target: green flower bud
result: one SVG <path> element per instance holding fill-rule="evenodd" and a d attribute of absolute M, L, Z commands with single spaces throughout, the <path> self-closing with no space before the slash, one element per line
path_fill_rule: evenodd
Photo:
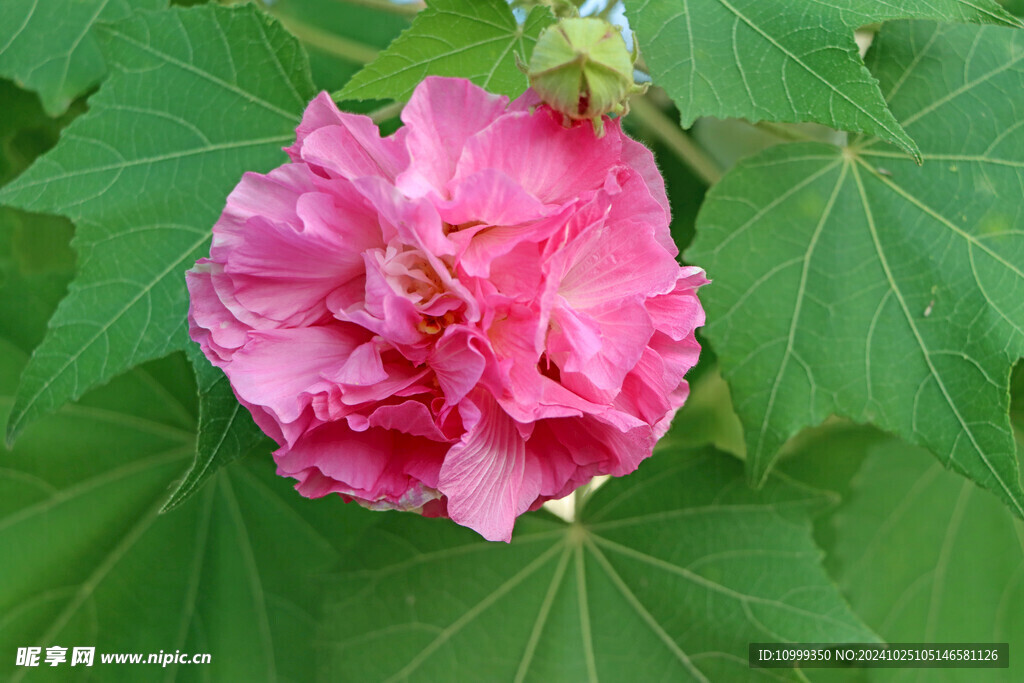
<path fill-rule="evenodd" d="M 599 137 L 603 135 L 603 122 L 601 117 L 606 114 L 623 114 L 628 112 L 628 97 L 635 92 L 642 92 L 646 88 L 635 85 L 632 71 L 637 54 L 629 52 L 619 30 L 604 20 L 593 18 L 568 18 L 548 27 L 540 34 L 532 55 L 527 74 L 531 86 L 545 103 L 572 120 L 591 120 Z"/>

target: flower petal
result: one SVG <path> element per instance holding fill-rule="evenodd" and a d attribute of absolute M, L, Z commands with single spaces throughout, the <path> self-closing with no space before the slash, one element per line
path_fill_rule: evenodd
<path fill-rule="evenodd" d="M 199 344 L 208 358 L 217 365 L 229 360 L 235 351 L 245 344 L 250 327 L 242 323 L 232 314 L 214 288 L 213 272 L 221 273 L 224 267 L 207 259 L 200 259 L 191 270 L 186 272 L 186 281 L 190 297 L 189 322 L 190 337 Z"/>
<path fill-rule="evenodd" d="M 679 267 L 674 258 L 652 239 L 651 228 L 626 222 L 602 222 L 582 230 L 561 249 L 552 255 L 548 265 L 550 281 L 572 308 L 585 309 L 637 296 L 647 297 L 671 291 L 678 279 Z"/>
<path fill-rule="evenodd" d="M 436 491 L 425 490 L 424 485 L 431 488 L 427 481 L 436 479 L 447 444 L 405 434 L 392 430 L 374 428 L 363 432 L 353 431 L 342 421 L 321 426 L 309 432 L 293 447 L 275 454 L 279 475 L 299 478 L 298 491 L 310 497 L 319 497 L 333 492 L 351 497 L 375 507 L 406 509 L 418 507 L 438 496 Z"/>
<path fill-rule="evenodd" d="M 664 230 L 655 230 L 655 238 L 674 256 L 678 253 L 678 249 L 671 237 L 668 228 L 670 221 L 670 207 L 663 178 L 658 169 L 652 152 L 642 144 L 633 140 L 616 129 L 608 134 L 620 134 L 622 143 L 621 154 L 621 162 L 641 178 L 651 197 L 661 209 L 660 217 L 650 216 L 650 225 L 664 226 Z M 640 203 L 638 196 L 641 192 L 630 181 L 624 185 L 623 197 L 631 200 L 622 203 L 624 210 L 630 210 Z"/>
<path fill-rule="evenodd" d="M 432 191 L 446 196 L 446 185 L 454 173 L 466 140 L 487 126 L 504 113 L 508 101 L 507 97 L 492 95 L 467 80 L 427 77 L 416 88 L 402 112 L 401 117 L 408 131 L 406 142 L 410 157 L 409 169 L 398 179 L 397 185 L 407 196 L 418 197 Z"/>
<path fill-rule="evenodd" d="M 436 441 L 448 441 L 448 439 L 438 426 L 429 409 L 423 403 L 413 400 L 409 400 L 398 404 L 381 406 L 375 409 L 368 418 L 368 426 L 396 431 L 415 436 L 421 436 Z"/>
<path fill-rule="evenodd" d="M 563 203 L 602 186 L 611 169 L 618 163 L 621 146 L 619 135 L 609 135 L 598 139 L 589 125 L 564 129 L 548 108 L 540 108 L 533 114 L 519 113 L 507 114 L 466 142 L 452 185 L 484 169 L 498 169 L 543 203 Z M 618 127 L 618 122 L 609 122 L 609 128 Z"/>
<path fill-rule="evenodd" d="M 702 269 L 695 267 L 681 268 L 674 290 L 665 294 L 653 297 L 646 302 L 646 307 L 656 328 L 664 332 L 676 341 L 680 341 L 692 335 L 695 329 L 705 323 L 705 315 L 696 294 L 698 288 L 709 283 Z"/>
<path fill-rule="evenodd" d="M 356 347 L 368 340 L 370 333 L 355 326 L 340 323 L 325 327 L 314 327 L 258 331 L 250 333 L 249 343 L 233 355 L 231 364 L 225 370 L 231 380 L 232 386 L 240 398 L 268 409 L 282 422 L 293 422 L 309 404 L 311 394 L 323 390 L 325 375 L 335 374 Z"/>
<path fill-rule="evenodd" d="M 493 356 L 486 339 L 482 334 L 464 325 L 450 327 L 437 343 L 429 362 L 434 371 L 448 405 L 454 405 L 460 402 L 479 382 L 487 366 L 488 358 Z"/>
<path fill-rule="evenodd" d="M 351 179 L 366 176 L 380 176 L 392 180 L 409 164 L 404 142 L 406 133 L 402 131 L 391 137 L 382 139 L 376 126 L 368 116 L 344 113 L 339 110 L 326 92 L 321 92 L 307 108 L 297 131 L 297 142 L 285 150 L 294 161 L 303 161 L 322 174 L 330 176 Z"/>
<path fill-rule="evenodd" d="M 527 510 L 536 498 L 540 487 L 540 472 L 533 471 L 527 476 L 525 441 L 514 421 L 481 391 L 465 402 L 460 405 L 467 430 L 461 440 L 447 454 L 440 473 L 439 488 L 446 496 L 448 513 L 453 520 L 476 531 L 489 540 L 510 541 L 515 518 Z"/>
<path fill-rule="evenodd" d="M 654 331 L 650 318 L 640 301 L 626 299 L 578 312 L 565 307 L 556 307 L 552 314 L 552 330 L 547 341 L 550 355 L 560 367 L 563 384 L 590 400 L 607 403 L 617 394 L 625 377 L 640 359 Z M 583 381 L 582 385 L 571 381 L 574 377 Z M 597 392 L 609 392 L 606 396 Z"/>
<path fill-rule="evenodd" d="M 559 211 L 559 205 L 546 205 L 527 192 L 516 182 L 499 169 L 487 168 L 461 179 L 452 185 L 452 199 L 436 203 L 441 219 L 453 226 L 475 222 L 496 226 L 515 226 L 542 218 Z"/>

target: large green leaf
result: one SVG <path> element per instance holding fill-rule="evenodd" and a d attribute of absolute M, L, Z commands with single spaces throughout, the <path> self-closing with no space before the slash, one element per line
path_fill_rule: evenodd
<path fill-rule="evenodd" d="M 1001 4 L 1009 11 L 1019 16 L 1024 15 L 1024 0 L 1000 0 Z"/>
<path fill-rule="evenodd" d="M 852 483 L 852 496 L 834 514 L 835 534 L 834 562 L 840 586 L 856 611 L 889 642 L 1010 642 L 1010 668 L 985 671 L 984 681 L 1021 681 L 1024 669 L 1018 654 L 1024 646 L 1024 573 L 1024 523 L 1007 516 L 1004 507 L 994 498 L 945 470 L 920 450 L 893 442 L 874 449 Z M 977 670 L 874 670 L 870 680 L 968 682 L 983 680 Z"/>
<path fill-rule="evenodd" d="M 234 9 L 206 6 L 139 14 L 100 31 L 113 74 L 90 102 L 90 111 L 69 126 L 58 146 L 0 192 L 0 201 L 31 210 L 61 213 L 76 222 L 79 274 L 51 322 L 48 335 L 27 366 L 8 425 L 8 442 L 29 422 L 133 365 L 184 347 L 186 300 L 183 271 L 208 250 L 210 228 L 222 209 L 225 196 L 245 171 L 267 171 L 286 159 L 279 149 L 293 139 L 300 112 L 313 93 L 306 60 L 296 41 L 271 20 L 251 6 Z"/>
<path fill-rule="evenodd" d="M 223 467 L 252 452 L 256 455 L 267 456 L 273 449 L 272 442 L 266 437 L 255 423 L 250 413 L 239 403 L 231 389 L 229 381 L 221 370 L 212 366 L 195 344 L 189 344 L 186 352 L 195 374 L 199 397 L 199 416 L 196 449 L 192 466 L 160 511 L 167 512 L 177 507 L 192 496 Z"/>
<path fill-rule="evenodd" d="M 1013 25 L 1020 24 L 991 0 L 903 0 L 894 3 L 875 0 L 816 0 L 812 2 L 766 2 L 762 0 L 626 0 L 627 11 L 655 83 L 668 91 L 679 108 L 683 125 L 687 127 L 699 116 L 731 117 L 788 122 L 812 121 L 842 130 L 867 132 L 917 155 L 916 144 L 888 110 L 875 81 L 860 59 L 853 33 L 858 26 L 895 18 L 930 18 L 945 21 L 992 22 Z"/>
<path fill-rule="evenodd" d="M 411 27 L 395 40 L 390 47 L 349 81 L 337 97 L 355 99 L 407 99 L 417 84 L 428 75 L 456 76 L 466 78 L 492 92 L 516 97 L 528 87 L 526 76 L 516 66 L 516 56 L 526 63 L 541 30 L 553 21 L 550 11 L 541 5 L 533 8 L 521 27 L 505 0 L 430 0 L 427 8 L 417 15 Z"/>
<path fill-rule="evenodd" d="M 63 113 L 74 99 L 98 83 L 106 71 L 106 65 L 95 35 L 90 30 L 97 22 L 117 20 L 128 15 L 135 9 L 158 9 L 168 4 L 166 0 L 4 0 L 0 5 L 0 75 L 14 80 L 23 86 L 39 93 L 47 112 L 55 116 Z"/>
<path fill-rule="evenodd" d="M 334 563 L 347 533 L 362 530 L 374 515 L 339 501 L 303 501 L 284 479 L 274 476 L 271 460 L 252 459 L 219 471 L 195 497 L 168 514 L 158 515 L 167 493 L 193 452 L 193 433 L 159 417 L 167 396 L 151 391 L 161 370 L 178 381 L 187 367 L 179 353 L 155 365 L 141 366 L 90 396 L 86 403 L 72 404 L 28 429 L 0 472 L 0 543 L 10 550 L 0 561 L 0 614 L 0 651 L 10 654 L 0 665 L 0 678 L 17 677 L 12 654 L 16 646 L 96 646 L 97 676 L 103 680 L 165 680 L 169 670 L 99 666 L 99 652 L 211 652 L 213 664 L 176 672 L 188 680 L 310 680 L 314 671 L 310 645 L 320 601 L 316 579 Z M 130 392 L 138 398 L 128 410 L 119 394 Z M 3 363 L 25 358 L 4 347 Z"/>
<path fill-rule="evenodd" d="M 769 679 L 781 672 L 750 671 L 746 661 L 747 642 L 763 640 L 875 640 L 875 635 L 852 616 L 819 565 L 820 553 L 811 541 L 808 512 L 823 501 L 816 491 L 772 480 L 760 493 L 744 485 L 739 462 L 715 451 L 682 453 L 664 451 L 642 465 L 637 473 L 609 483 L 588 500 L 579 523 L 567 524 L 539 514 L 521 518 L 511 545 L 482 542 L 475 533 L 444 522 L 391 514 L 346 555 L 343 574 L 334 590 L 321 637 L 328 651 L 322 672 L 333 680 L 716 680 Z"/>
<path fill-rule="evenodd" d="M 193 453 L 195 397 L 184 356 L 179 354 L 135 369 L 27 429 L 13 453 L 4 453 L 0 476 L 0 610 L 0 679 L 9 680 L 51 674 L 70 681 L 70 664 L 34 669 L 14 665 L 17 647 L 96 647 L 94 667 L 78 670 L 96 680 L 310 680 L 314 672 L 312 641 L 321 600 L 317 574 L 330 568 L 351 537 L 376 520 L 373 514 L 335 500 L 308 501 L 298 497 L 287 480 L 274 476 L 270 457 L 226 467 L 194 498 L 170 514 L 157 515 L 168 491 Z M 28 262 L 18 256 L 19 239 L 0 224 L 0 255 L 4 278 L 0 292 L 0 412 L 7 412 L 20 368 L 70 274 L 59 234 L 47 234 L 54 256 Z M 100 653 L 160 652 L 212 653 L 212 664 L 188 667 L 101 665 Z M 42 315 L 10 317 L 8 304 L 32 288 Z M 48 233 L 46 223 L 32 222 L 33 235 Z"/>
<path fill-rule="evenodd" d="M 1024 32 L 996 27 L 947 26 L 906 21 L 884 28 L 869 59 L 897 117 L 921 145 L 925 161 L 923 168 L 898 154 L 878 149 L 878 140 L 856 140 L 845 150 L 822 144 L 784 144 L 738 165 L 710 194 L 698 222 L 698 237 L 687 257 L 706 268 L 716 283 L 703 296 L 708 313 L 707 335 L 717 351 L 746 433 L 749 471 L 755 481 L 763 481 L 782 444 L 797 431 L 834 413 L 876 424 L 932 451 L 943 463 L 990 489 L 1021 515 L 1024 503 L 1008 416 L 1008 377 L 1011 365 L 1024 351 L 1024 205 L 1020 203 L 1024 182 Z"/>
<path fill-rule="evenodd" d="M 45 115 L 37 96 L 14 85 L 11 81 L 0 79 L 0 100 L 3 104 L 3 115 L 0 119 L 0 185 L 4 184 L 20 173 L 38 156 L 56 144 L 60 130 L 84 110 L 84 104 L 77 105 L 58 118 L 51 118 Z"/>

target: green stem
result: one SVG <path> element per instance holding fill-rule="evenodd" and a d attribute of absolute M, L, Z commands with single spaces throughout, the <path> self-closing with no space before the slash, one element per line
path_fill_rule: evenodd
<path fill-rule="evenodd" d="M 786 126 L 766 121 L 762 121 L 755 124 L 749 124 L 754 127 L 775 136 L 785 140 L 797 142 L 820 141 L 810 136 Z"/>
<path fill-rule="evenodd" d="M 583 509 L 588 498 L 591 486 L 590 483 L 586 483 L 577 488 L 573 494 L 573 521 L 578 522 L 582 516 Z"/>
<path fill-rule="evenodd" d="M 616 8 L 618 1 L 616 0 L 607 0 L 607 1 L 603 9 L 602 9 L 597 13 L 597 17 L 607 21 L 609 17 Z"/>
<path fill-rule="evenodd" d="M 396 101 L 381 107 L 369 113 L 368 115 L 377 125 L 399 114 L 402 110 L 405 104 L 404 102 Z"/>
<path fill-rule="evenodd" d="M 349 4 L 359 5 L 406 16 L 413 16 L 426 6 L 423 2 L 415 2 L 398 4 L 389 0 L 339 0 L 342 2 Z"/>
<path fill-rule="evenodd" d="M 712 185 L 722 178 L 722 170 L 714 160 L 706 153 L 668 116 L 645 97 L 637 97 L 630 101 L 630 112 L 641 126 L 660 139 L 666 145 L 707 184 Z"/>
<path fill-rule="evenodd" d="M 359 64 L 365 64 L 374 60 L 378 53 L 377 49 L 310 25 L 290 17 L 275 14 L 284 27 L 304 43 L 318 48 L 347 61 Z"/>

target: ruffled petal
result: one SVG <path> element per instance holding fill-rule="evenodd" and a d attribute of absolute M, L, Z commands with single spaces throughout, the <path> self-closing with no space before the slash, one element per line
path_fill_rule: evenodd
<path fill-rule="evenodd" d="M 598 139 L 589 125 L 565 129 L 546 107 L 533 114 L 519 113 L 507 114 L 467 141 L 454 176 L 453 185 L 485 169 L 496 169 L 511 178 L 542 203 L 563 203 L 602 186 L 614 165 L 618 163 L 621 146 L 619 135 L 609 135 Z M 617 122 L 610 122 L 609 127 L 617 126 Z"/>
<path fill-rule="evenodd" d="M 329 327 L 317 327 L 269 330 L 252 332 L 246 346 L 234 354 L 230 365 L 225 370 L 238 396 L 251 403 L 263 406 L 274 414 L 280 422 L 287 423 L 296 420 L 309 404 L 311 394 L 322 391 L 326 383 L 325 376 L 335 374 L 356 347 L 368 340 L 370 334 L 352 325 L 336 324 Z"/>
<path fill-rule="evenodd" d="M 453 520 L 476 531 L 489 540 L 510 542 L 515 518 L 527 510 L 540 490 L 540 472 L 526 472 L 525 440 L 513 420 L 490 399 L 478 393 L 472 400 L 464 401 L 461 407 L 467 428 L 465 435 L 447 454 L 440 473 L 439 488 L 448 498 L 447 511 Z"/>
<path fill-rule="evenodd" d="M 466 140 L 487 126 L 504 113 L 508 100 L 505 96 L 492 95 L 467 80 L 427 77 L 416 88 L 402 112 L 401 118 L 408 133 L 406 143 L 411 161 L 409 167 L 397 181 L 397 186 L 408 196 L 417 197 L 432 192 L 447 196 L 446 185 L 453 175 Z"/>
<path fill-rule="evenodd" d="M 200 259 L 190 271 L 186 272 L 186 281 L 190 297 L 189 322 L 190 337 L 199 344 L 206 356 L 217 366 L 230 360 L 234 352 L 244 345 L 252 328 L 242 323 L 232 314 L 214 288 L 213 272 L 222 273 L 223 267 L 207 259 Z"/>
<path fill-rule="evenodd" d="M 408 154 L 405 147 L 405 132 L 401 132 L 390 138 L 381 139 L 378 128 L 368 116 L 342 113 L 326 92 L 321 92 L 307 108 L 297 129 L 297 142 L 285 150 L 294 161 L 303 161 L 322 174 L 350 179 L 366 176 L 379 176 L 392 180 L 408 165 Z"/>
<path fill-rule="evenodd" d="M 646 302 L 646 307 L 651 316 L 654 326 L 667 334 L 676 341 L 680 341 L 692 335 L 695 329 L 703 325 L 705 321 L 705 315 L 696 294 L 698 288 L 709 283 L 702 269 L 695 267 L 681 268 L 674 289 L 663 295 L 653 297 Z"/>
<path fill-rule="evenodd" d="M 332 493 L 338 493 L 358 500 L 371 507 L 407 509 L 419 507 L 440 494 L 424 480 L 435 479 L 448 445 L 390 430 L 376 428 L 362 432 L 353 431 L 343 422 L 334 422 L 309 431 L 293 448 L 275 453 L 279 475 L 299 478 L 298 491 L 309 497 L 318 497 Z"/>
<path fill-rule="evenodd" d="M 562 370 L 562 381 L 586 398 L 598 401 L 609 401 L 617 394 L 625 377 L 640 359 L 654 331 L 648 314 L 640 302 L 627 299 L 578 312 L 565 307 L 557 307 L 552 315 L 552 331 L 549 335 L 548 348 L 551 356 Z M 589 386 L 611 394 L 606 396 L 589 392 L 582 392 L 569 380 L 576 375 Z"/>
<path fill-rule="evenodd" d="M 483 335 L 469 327 L 459 325 L 448 329 L 433 350 L 429 363 L 433 369 L 448 405 L 456 405 L 478 384 L 488 364 L 488 359 L 493 357 L 486 339 Z"/>
<path fill-rule="evenodd" d="M 560 210 L 560 205 L 546 205 L 527 192 L 517 183 L 500 170 L 487 168 L 462 179 L 453 185 L 452 199 L 436 203 L 440 217 L 448 224 L 456 226 L 472 223 L 480 223 L 492 226 L 516 226 L 543 218 Z"/>
<path fill-rule="evenodd" d="M 511 294 L 513 290 L 522 291 L 524 286 L 540 280 L 542 276 L 539 244 L 561 230 L 564 226 L 569 210 L 564 210 L 557 214 L 521 225 L 509 226 L 498 225 L 494 226 L 481 225 L 450 233 L 448 238 L 457 248 L 459 271 L 470 277 L 494 281 L 500 291 Z M 513 283 L 521 272 L 524 276 L 524 283 Z M 525 257 L 533 261 L 528 264 Z M 511 263 L 514 258 L 519 263 Z"/>
<path fill-rule="evenodd" d="M 674 256 L 678 253 L 678 249 L 669 232 L 670 218 L 670 207 L 664 180 L 657 167 L 653 154 L 648 148 L 625 135 L 618 128 L 613 132 L 621 135 L 621 163 L 641 178 L 650 196 L 661 209 L 660 213 L 652 213 L 646 221 L 655 226 L 654 237 Z M 622 210 L 630 211 L 642 204 L 640 189 L 628 181 L 623 188 Z M 634 211 L 634 216 L 639 218 L 639 212 Z"/>
<path fill-rule="evenodd" d="M 548 265 L 550 281 L 557 286 L 558 293 L 573 308 L 586 309 L 637 296 L 647 297 L 671 291 L 678 279 L 679 267 L 674 258 L 652 239 L 650 228 L 625 222 L 613 223 L 606 222 L 590 226 L 552 255 Z"/>
<path fill-rule="evenodd" d="M 396 431 L 415 436 L 421 436 L 438 442 L 449 441 L 426 405 L 418 401 L 409 400 L 398 404 L 381 406 L 375 409 L 368 418 L 368 426 Z"/>
<path fill-rule="evenodd" d="M 546 421 L 552 436 L 564 445 L 577 465 L 596 473 L 622 476 L 635 470 L 641 461 L 651 455 L 655 441 L 651 428 L 643 425 L 624 430 L 612 425 L 605 417 L 589 416 Z"/>
<path fill-rule="evenodd" d="M 305 192 L 316 191 L 314 175 L 305 164 L 286 164 L 265 175 L 249 172 L 245 173 L 239 183 L 228 196 L 225 208 L 214 228 L 214 238 L 210 256 L 219 261 L 228 253 L 233 242 L 229 239 L 225 242 L 224 232 L 232 234 L 243 230 L 248 219 L 258 215 L 271 222 L 294 224 L 299 220 L 296 211 L 296 199 Z M 222 249 L 222 244 L 229 248 Z"/>
<path fill-rule="evenodd" d="M 329 380 L 341 384 L 359 386 L 370 386 L 386 380 L 388 376 L 384 368 L 380 352 L 380 344 L 375 338 L 355 348 L 355 349 L 351 352 L 338 372 L 329 376 Z"/>

